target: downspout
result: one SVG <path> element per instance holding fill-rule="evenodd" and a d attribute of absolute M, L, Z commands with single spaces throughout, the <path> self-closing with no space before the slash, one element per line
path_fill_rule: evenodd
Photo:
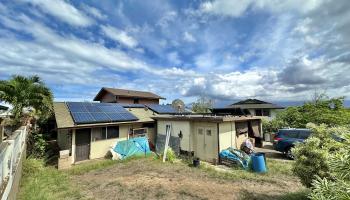
<path fill-rule="evenodd" d="M 232 134 L 233 136 L 233 129 L 232 124 L 233 122 L 232 121 L 230 122 L 231 128 L 231 135 L 230 133 L 231 137 L 231 148 L 233 147 L 232 144 L 233 145 L 232 141 L 233 137 Z"/>
<path fill-rule="evenodd" d="M 217 123 L 217 134 L 218 148 L 218 154 L 217 152 L 218 156 L 218 163 L 221 163 L 220 156 L 219 157 L 220 151 L 220 139 L 219 132 L 220 134 L 219 129 L 219 123 Z"/>

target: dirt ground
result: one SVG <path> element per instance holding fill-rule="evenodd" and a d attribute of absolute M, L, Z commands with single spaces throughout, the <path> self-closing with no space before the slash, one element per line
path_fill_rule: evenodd
<path fill-rule="evenodd" d="M 249 172 L 247 177 L 227 177 L 214 170 L 199 169 L 190 167 L 184 163 L 177 163 L 173 164 L 167 163 L 162 163 L 151 158 L 144 158 L 122 163 L 118 163 L 108 168 L 93 171 L 80 175 L 73 176 L 72 180 L 80 189 L 84 198 L 89 199 L 228 199 L 232 200 L 237 199 L 281 199 L 281 195 L 286 193 L 297 192 L 303 188 L 297 178 L 290 175 L 273 174 L 267 175 L 257 175 L 251 176 Z M 232 169 L 229 173 L 236 173 Z"/>

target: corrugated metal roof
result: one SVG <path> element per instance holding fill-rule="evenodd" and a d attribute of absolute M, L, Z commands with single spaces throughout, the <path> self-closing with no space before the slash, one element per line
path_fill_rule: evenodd
<path fill-rule="evenodd" d="M 180 121 L 204 121 L 217 122 L 234 121 L 238 121 L 257 120 L 261 120 L 261 117 L 253 116 L 222 116 L 202 115 L 197 115 L 194 114 L 190 115 L 160 115 L 152 118 L 156 119 L 160 119 Z"/>

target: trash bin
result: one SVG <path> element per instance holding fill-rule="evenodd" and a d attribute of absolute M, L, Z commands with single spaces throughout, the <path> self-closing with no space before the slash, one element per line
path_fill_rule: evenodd
<path fill-rule="evenodd" d="M 198 158 L 194 158 L 193 161 L 193 166 L 195 167 L 199 167 L 200 163 L 200 159 Z"/>
<path fill-rule="evenodd" d="M 264 154 L 260 153 L 256 153 L 251 156 L 252 162 L 252 168 L 254 172 L 261 173 L 265 173 L 267 171 L 266 168 L 265 158 Z"/>
<path fill-rule="evenodd" d="M 269 133 L 264 133 L 264 141 L 267 142 L 271 142 L 271 134 Z"/>

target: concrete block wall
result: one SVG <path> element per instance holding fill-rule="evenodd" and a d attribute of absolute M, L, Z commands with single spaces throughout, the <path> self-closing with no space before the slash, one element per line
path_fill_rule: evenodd
<path fill-rule="evenodd" d="M 162 154 L 164 150 L 165 145 L 166 135 L 162 135 L 158 134 L 157 136 L 156 143 L 156 151 L 158 154 Z M 169 142 L 169 147 L 171 147 L 174 152 L 178 155 L 180 152 L 180 138 L 178 137 L 171 136 Z"/>

